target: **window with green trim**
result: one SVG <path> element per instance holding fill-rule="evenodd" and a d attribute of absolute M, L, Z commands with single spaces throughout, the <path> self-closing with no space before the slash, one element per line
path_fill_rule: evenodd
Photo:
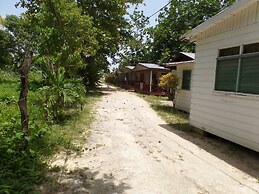
<path fill-rule="evenodd" d="M 239 93 L 259 94 L 259 43 L 252 43 L 254 44 L 243 45 L 240 47 L 235 47 L 224 49 L 219 49 L 219 56 L 217 60 L 217 65 L 215 83 L 215 91 L 225 91 Z"/>
<path fill-rule="evenodd" d="M 185 90 L 190 90 L 191 82 L 191 70 L 183 70 L 182 85 L 182 89 Z"/>

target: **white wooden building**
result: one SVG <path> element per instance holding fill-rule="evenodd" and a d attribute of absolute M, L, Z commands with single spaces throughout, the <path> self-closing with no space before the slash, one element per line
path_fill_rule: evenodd
<path fill-rule="evenodd" d="M 196 43 L 196 57 L 192 75 L 192 83 L 191 88 L 192 92 L 190 116 L 190 124 L 194 126 L 259 152 L 259 0 L 241 0 L 200 25 L 184 35 L 183 37 Z"/>
<path fill-rule="evenodd" d="M 167 67 L 171 68 L 174 73 L 176 73 L 176 74 L 179 79 L 179 83 L 175 96 L 175 101 L 174 99 L 176 109 L 182 110 L 189 113 L 190 112 L 191 98 L 191 77 L 195 58 L 195 54 L 191 53 L 181 52 L 172 60 L 172 62 L 166 64 Z"/>

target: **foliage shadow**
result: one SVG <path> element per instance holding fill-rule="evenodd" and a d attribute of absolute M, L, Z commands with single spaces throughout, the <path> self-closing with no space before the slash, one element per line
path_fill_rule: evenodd
<path fill-rule="evenodd" d="M 75 194 L 88 193 L 101 194 L 105 193 L 106 194 L 123 193 L 131 188 L 130 186 L 126 184 L 123 180 L 119 182 L 114 180 L 116 179 L 115 178 L 113 174 L 105 174 L 100 178 L 96 178 L 97 176 L 100 172 L 96 171 L 92 171 L 88 168 L 84 168 L 80 169 L 76 169 L 72 171 L 63 173 L 64 174 L 55 174 L 59 176 L 59 182 L 54 182 L 54 185 L 48 185 L 48 186 L 47 190 L 46 188 L 41 192 L 44 194 L 53 194 L 59 192 L 66 194 L 74 193 Z"/>
<path fill-rule="evenodd" d="M 259 176 L 259 166 L 257 165 L 259 160 L 259 153 L 224 139 L 209 133 L 203 131 L 194 127 L 189 124 L 189 114 L 178 110 L 170 106 L 162 104 L 168 99 L 164 98 L 151 96 L 140 96 L 149 102 L 152 108 L 157 111 L 158 115 L 159 115 L 169 124 L 161 125 L 161 127 L 171 132 L 192 143 L 211 154 L 220 159 L 242 171 L 258 180 Z"/>

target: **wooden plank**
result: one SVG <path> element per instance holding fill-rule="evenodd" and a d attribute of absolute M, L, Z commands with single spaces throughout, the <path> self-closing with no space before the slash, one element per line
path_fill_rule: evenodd
<path fill-rule="evenodd" d="M 259 1 L 257 4 L 256 16 L 256 20 L 255 23 L 259 23 Z M 256 5 L 255 4 L 255 6 L 256 6 Z"/>
<path fill-rule="evenodd" d="M 249 25 L 255 24 L 256 22 L 257 8 L 257 4 L 253 5 L 252 5 L 247 9 L 249 9 L 248 24 Z"/>
<path fill-rule="evenodd" d="M 242 138 L 232 134 L 226 133 L 226 132 L 222 130 L 218 130 L 213 127 L 202 124 L 201 123 L 196 121 L 197 120 L 202 120 L 202 118 L 196 117 L 191 117 L 190 124 L 191 124 L 195 126 L 199 126 L 207 131 L 211 133 L 229 140 L 244 146 L 254 150 L 259 151 L 259 146 L 258 142 L 253 142 L 250 140 Z"/>

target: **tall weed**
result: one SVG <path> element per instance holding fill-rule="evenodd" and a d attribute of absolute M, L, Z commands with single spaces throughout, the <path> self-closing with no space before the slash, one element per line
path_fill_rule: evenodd
<path fill-rule="evenodd" d="M 70 108 L 76 108 L 79 104 L 82 108 L 83 101 L 83 97 L 85 93 L 85 89 L 83 84 L 81 84 L 80 80 L 73 79 L 69 79 L 65 78 L 65 69 L 60 67 L 60 69 L 59 67 L 56 73 L 52 71 L 46 67 L 43 69 L 48 79 L 49 84 L 48 85 L 41 88 L 40 91 L 41 95 L 41 99 L 44 103 L 44 107 L 46 112 L 46 116 L 51 120 L 62 120 L 62 116 L 64 115 L 64 111 L 65 111 Z"/>

